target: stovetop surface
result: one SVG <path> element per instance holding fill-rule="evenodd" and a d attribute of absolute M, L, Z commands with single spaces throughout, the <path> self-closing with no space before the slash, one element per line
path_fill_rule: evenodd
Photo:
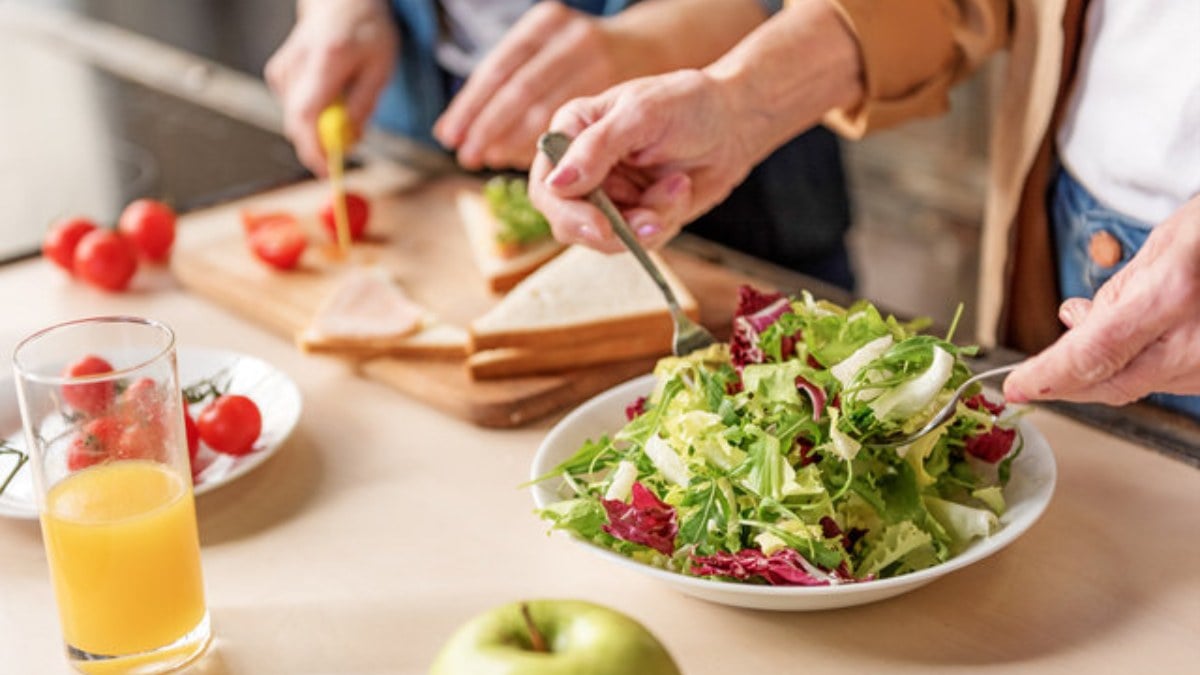
<path fill-rule="evenodd" d="M 296 180 L 306 175 L 286 140 L 277 134 L 97 67 L 76 52 L 28 35 L 6 35 L 0 29 L 0 87 L 5 105 L 0 106 L 0 262 L 36 253 L 48 225 L 57 218 L 81 213 L 103 223 L 113 223 L 126 202 L 144 196 L 162 199 L 184 210 Z M 252 71 L 262 55 L 234 64 L 226 57 L 226 64 Z M 143 24 L 141 32 L 171 39 L 171 35 L 156 35 Z"/>

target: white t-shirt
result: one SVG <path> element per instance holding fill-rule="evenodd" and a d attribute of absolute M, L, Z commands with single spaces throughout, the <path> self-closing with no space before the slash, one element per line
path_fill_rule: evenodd
<path fill-rule="evenodd" d="M 531 7 L 535 0 L 441 0 L 442 18 L 442 30 L 436 50 L 438 63 L 449 72 L 464 78 L 468 76 L 487 52 L 496 46 L 521 15 Z"/>
<path fill-rule="evenodd" d="M 1062 163 L 1101 203 L 1121 213 L 1155 225 L 1163 220 L 1200 191 L 1200 0 L 1090 0 L 1078 72 L 1057 141 Z"/>

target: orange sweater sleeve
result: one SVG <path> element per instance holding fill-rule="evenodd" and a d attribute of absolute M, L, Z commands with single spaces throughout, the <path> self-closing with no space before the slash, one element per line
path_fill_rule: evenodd
<path fill-rule="evenodd" d="M 913 118 L 938 115 L 948 108 L 948 92 L 953 85 L 968 75 L 991 54 L 1008 43 L 1010 0 L 826 0 L 834 6 L 856 38 L 862 58 L 865 96 L 854 108 L 834 110 L 825 119 L 825 124 L 846 137 L 859 138 L 871 131 L 888 127 Z"/>

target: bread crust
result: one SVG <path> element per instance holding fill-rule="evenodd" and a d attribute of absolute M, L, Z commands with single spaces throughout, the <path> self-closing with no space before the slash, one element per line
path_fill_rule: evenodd
<path fill-rule="evenodd" d="M 579 341 L 555 347 L 506 347 L 475 352 L 466 359 L 466 367 L 471 379 L 483 380 L 540 374 L 550 374 L 568 371 L 587 366 L 628 361 L 635 359 L 667 356 L 670 352 L 670 335 L 664 342 L 659 335 L 642 333 L 611 338 Z"/>
<path fill-rule="evenodd" d="M 542 265 L 563 251 L 565 246 L 551 238 L 521 248 L 514 256 L 501 255 L 494 239 L 499 224 L 491 213 L 486 200 L 479 192 L 463 189 L 456 194 L 456 203 L 460 218 L 466 231 L 475 263 L 493 293 L 505 293 Z"/>

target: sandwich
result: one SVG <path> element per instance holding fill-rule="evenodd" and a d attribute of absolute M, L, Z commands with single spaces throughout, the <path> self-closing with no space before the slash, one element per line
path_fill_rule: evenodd
<path fill-rule="evenodd" d="M 481 191 L 461 190 L 456 197 L 458 212 L 467 234 L 474 260 L 492 292 L 502 293 L 512 288 L 515 284 L 563 250 L 564 246 L 554 240 L 548 222 L 529 202 L 524 179 L 499 176 L 490 180 Z"/>
<path fill-rule="evenodd" d="M 558 372 L 590 365 L 661 356 L 670 353 L 674 326 L 661 291 L 630 254 L 605 255 L 584 247 L 572 247 L 520 282 L 488 312 L 471 323 L 470 330 L 472 352 L 466 361 L 469 374 L 478 379 Z M 697 301 L 658 257 L 653 254 L 685 312 L 694 318 L 698 316 Z"/>
<path fill-rule="evenodd" d="M 296 343 L 306 352 L 336 353 L 362 358 L 381 356 L 420 356 L 432 358 L 462 358 L 467 352 L 468 335 L 463 329 L 440 321 L 431 313 L 408 297 L 392 280 L 389 274 L 379 268 L 351 268 L 344 273 L 335 288 L 322 303 L 310 323 L 296 335 Z"/>

